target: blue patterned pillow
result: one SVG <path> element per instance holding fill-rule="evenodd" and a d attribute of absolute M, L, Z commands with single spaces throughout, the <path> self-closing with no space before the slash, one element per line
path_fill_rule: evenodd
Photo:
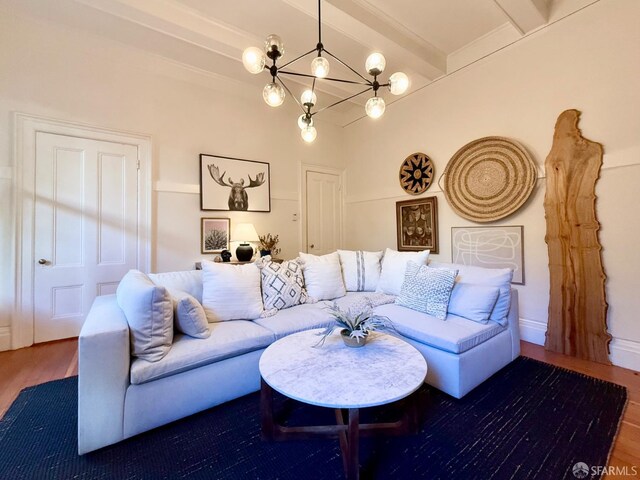
<path fill-rule="evenodd" d="M 400 294 L 397 298 L 395 303 L 408 308 L 425 313 L 442 320 L 446 319 L 448 303 L 458 271 L 444 268 L 430 268 L 425 265 L 419 265 L 413 262 L 408 262 L 404 281 L 402 285 Z"/>

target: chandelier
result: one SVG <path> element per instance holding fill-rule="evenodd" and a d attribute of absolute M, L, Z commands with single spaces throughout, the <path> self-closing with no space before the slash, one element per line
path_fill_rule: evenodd
<path fill-rule="evenodd" d="M 265 39 L 264 49 L 250 47 L 244 50 L 242 57 L 244 67 L 252 74 L 259 74 L 266 69 L 272 78 L 263 90 L 263 98 L 268 105 L 275 107 L 282 105 L 288 92 L 302 110 L 302 114 L 297 118 L 303 140 L 310 143 L 314 141 L 317 135 L 313 117 L 321 112 L 369 92 L 373 92 L 373 96 L 368 99 L 365 106 L 365 111 L 368 116 L 375 119 L 381 117 L 385 110 L 385 100 L 377 95 L 381 87 L 387 87 L 392 95 L 401 95 L 409 88 L 409 77 L 401 72 L 392 73 L 387 83 L 380 83 L 377 78 L 385 70 L 386 60 L 381 53 L 375 52 L 369 55 L 365 63 L 365 70 L 374 80 L 368 79 L 325 48 L 322 41 L 321 1 L 318 0 L 318 42 L 315 48 L 278 67 L 277 62 L 285 53 L 284 45 L 279 35 L 271 34 Z M 363 90 L 339 100 L 318 110 L 313 110 L 317 103 L 316 84 L 317 80 L 364 86 Z M 291 92 L 280 75 L 286 75 L 312 79 L 311 87 L 303 92 L 299 101 Z M 357 76 L 352 79 L 329 77 L 330 63 L 328 57 L 337 62 Z M 296 62 L 311 55 L 316 56 L 310 63 L 310 74 L 285 69 Z M 267 67 L 267 59 L 271 60 L 271 65 Z"/>

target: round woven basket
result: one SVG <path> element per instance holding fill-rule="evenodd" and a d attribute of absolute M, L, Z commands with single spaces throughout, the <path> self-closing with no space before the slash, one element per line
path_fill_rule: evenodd
<path fill-rule="evenodd" d="M 445 180 L 443 189 L 447 200 L 456 213 L 462 217 L 477 222 L 489 222 L 504 218 L 518 210 L 531 194 L 536 181 L 537 173 L 536 165 L 524 147 L 512 140 L 501 137 L 485 137 L 469 143 L 457 151 L 447 165 L 443 174 Z"/>

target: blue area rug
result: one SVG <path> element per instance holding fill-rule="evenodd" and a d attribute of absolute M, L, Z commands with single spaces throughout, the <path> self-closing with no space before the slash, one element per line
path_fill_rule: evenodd
<path fill-rule="evenodd" d="M 626 403 L 626 388 L 521 357 L 459 401 L 426 386 L 425 416 L 420 432 L 414 436 L 361 439 L 361 478 L 392 479 L 574 479 L 572 468 L 579 461 L 591 466 L 605 465 Z M 344 477 L 338 440 L 267 442 L 260 439 L 259 394 L 252 394 L 81 457 L 77 455 L 77 381 L 76 377 L 31 387 L 22 391 L 0 423 L 0 479 L 229 479 L 338 479 Z M 330 423 L 334 420 L 331 410 L 308 406 L 279 397 L 276 403 L 291 419 L 289 424 Z M 362 421 L 388 419 L 397 414 L 398 405 L 364 411 Z"/>

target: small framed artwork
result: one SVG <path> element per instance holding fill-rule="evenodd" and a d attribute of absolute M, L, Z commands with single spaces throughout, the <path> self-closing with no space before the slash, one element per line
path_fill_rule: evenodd
<path fill-rule="evenodd" d="M 523 227 L 519 226 L 463 227 L 452 227 L 451 232 L 452 244 L 452 262 L 467 265 L 471 265 L 492 268 L 510 268 L 514 271 L 512 283 L 524 285 Z"/>
<path fill-rule="evenodd" d="M 238 211 L 271 212 L 270 193 L 270 163 L 204 154 L 200 154 L 200 188 L 201 210 L 222 211 Z"/>
<path fill-rule="evenodd" d="M 230 219 L 226 218 L 201 218 L 201 252 L 204 254 L 219 253 L 230 248 Z"/>
<path fill-rule="evenodd" d="M 398 251 L 421 251 L 429 248 L 433 254 L 438 254 L 438 224 L 437 197 L 433 196 L 410 200 L 397 202 L 396 203 L 397 237 L 397 245 Z"/>

